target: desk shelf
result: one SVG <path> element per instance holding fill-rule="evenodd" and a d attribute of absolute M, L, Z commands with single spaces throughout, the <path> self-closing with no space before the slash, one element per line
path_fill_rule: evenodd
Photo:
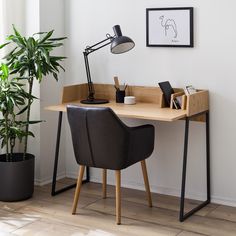
<path fill-rule="evenodd" d="M 174 121 L 186 117 L 190 117 L 203 112 L 209 110 L 209 92 L 206 90 L 199 90 L 194 94 L 185 96 L 183 90 L 184 89 L 175 89 L 176 93 L 171 96 L 183 95 L 183 101 L 185 104 L 183 108 L 178 110 L 172 108 L 172 103 L 170 108 L 166 107 L 163 94 L 159 87 L 137 86 L 128 86 L 126 94 L 127 95 L 136 97 L 137 104 L 135 105 L 115 104 L 115 89 L 113 85 L 109 84 L 94 84 L 94 88 L 96 92 L 96 98 L 102 98 L 107 99 L 111 102 L 109 104 L 95 105 L 98 106 L 108 106 L 112 108 L 118 115 L 122 115 L 124 117 L 138 118 L 139 115 L 135 114 L 136 110 L 138 114 L 142 113 L 143 114 L 141 118 L 148 117 L 145 119 L 155 120 Z M 87 84 L 78 84 L 80 85 L 65 86 L 63 90 L 61 106 L 62 111 L 65 111 L 65 105 L 70 103 L 81 105 L 80 100 L 87 98 Z M 53 107 L 48 107 L 49 110 L 55 110 L 61 105 Z M 199 121 L 205 121 L 205 119 L 194 118 L 194 120 Z M 129 111 L 134 114 L 128 114 Z M 167 118 L 163 118 L 162 113 L 165 117 Z"/>

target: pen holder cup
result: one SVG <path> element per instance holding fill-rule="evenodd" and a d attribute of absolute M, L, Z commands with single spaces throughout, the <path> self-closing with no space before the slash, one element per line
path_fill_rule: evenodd
<path fill-rule="evenodd" d="M 125 91 L 126 90 L 117 90 L 116 93 L 116 103 L 124 103 Z"/>

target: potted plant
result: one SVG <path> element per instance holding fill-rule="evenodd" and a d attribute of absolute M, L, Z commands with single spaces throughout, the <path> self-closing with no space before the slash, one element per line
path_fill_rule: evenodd
<path fill-rule="evenodd" d="M 28 195 L 32 196 L 33 190 L 34 162 L 34 156 L 27 153 L 23 159 L 23 153 L 14 153 L 15 143 L 16 145 L 16 139 L 22 140 L 22 138 L 26 136 L 25 129 L 26 123 L 17 119 L 17 110 L 20 114 L 20 107 L 25 104 L 29 94 L 25 92 L 23 88 L 24 84 L 19 83 L 14 79 L 9 79 L 9 70 L 6 64 L 2 64 L 0 67 L 0 110 L 2 117 L 0 120 L 0 130 L 1 148 L 5 147 L 7 153 L 0 155 L 0 200 L 7 201 L 13 201 L 17 199 L 21 200 L 26 199 Z M 32 133 L 28 132 L 28 135 L 32 135 Z"/>
<path fill-rule="evenodd" d="M 34 155 L 27 153 L 28 136 L 35 136 L 29 129 L 30 125 L 41 121 L 30 121 L 31 105 L 36 97 L 33 96 L 32 91 L 34 81 L 36 80 L 40 83 L 44 76 L 52 74 L 57 81 L 58 79 L 59 68 L 64 69 L 60 62 L 66 57 L 54 56 L 50 55 L 54 49 L 63 45 L 60 41 L 66 38 L 52 38 L 53 31 L 34 34 L 32 37 L 23 37 L 13 25 L 14 34 L 6 38 L 8 42 L 0 46 L 0 49 L 11 44 L 13 49 L 4 57 L 6 64 L 2 64 L 0 70 L 0 111 L 3 116 L 0 123 L 0 137 L 2 140 L 2 147 L 6 146 L 6 153 L 0 157 L 0 165 L 2 165 L 2 171 L 0 167 L 0 200 L 5 201 L 14 201 L 26 199 L 31 197 L 33 193 L 34 177 Z M 14 147 L 16 139 L 23 141 L 24 149 L 24 153 L 14 153 Z M 18 115 L 26 114 L 25 120 L 20 120 Z M 15 165 L 14 169 L 8 170 L 6 165 Z M 19 168 L 19 165 L 26 166 L 30 162 L 28 169 Z M 15 78 L 9 80 L 9 71 Z M 18 180 L 22 181 L 21 185 Z"/>

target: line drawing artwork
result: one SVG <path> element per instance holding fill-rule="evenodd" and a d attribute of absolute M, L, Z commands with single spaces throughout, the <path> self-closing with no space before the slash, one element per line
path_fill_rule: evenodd
<path fill-rule="evenodd" d="M 178 34 L 177 27 L 176 23 L 174 19 L 166 19 L 165 21 L 165 16 L 163 15 L 158 18 L 161 20 L 161 26 L 164 28 L 165 32 L 165 36 L 169 36 L 167 35 L 171 33 L 171 30 L 174 36 L 174 38 L 177 38 Z"/>

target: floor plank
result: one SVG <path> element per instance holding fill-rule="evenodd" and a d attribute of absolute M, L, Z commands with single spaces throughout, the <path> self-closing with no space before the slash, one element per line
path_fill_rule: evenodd
<path fill-rule="evenodd" d="M 181 233 L 176 236 L 206 236 L 203 234 L 195 233 L 187 231 L 182 231 Z"/>
<path fill-rule="evenodd" d="M 145 219 L 144 222 L 154 223 L 178 229 L 183 230 L 209 235 L 220 235 L 218 236 L 227 235 L 236 235 L 236 224 L 232 222 L 223 221 L 217 219 L 204 217 L 195 215 L 191 217 L 183 223 L 178 221 L 178 212 L 172 210 L 159 208 L 155 207 L 151 208 L 135 203 L 124 201 L 122 201 L 122 212 L 121 214 L 127 218 L 134 219 Z M 114 215 L 115 209 L 115 201 L 112 197 L 108 199 L 103 199 L 96 202 L 88 206 L 89 209 L 97 211 Z"/>
<path fill-rule="evenodd" d="M 125 235 L 129 236 L 138 235 L 151 235 L 176 236 L 181 230 L 169 228 L 165 226 L 152 224 L 144 222 L 139 221 L 131 219 L 126 219 L 126 222 L 120 226 L 115 225 L 115 217 L 108 214 L 104 214 L 96 211 L 80 208 L 78 214 L 72 215 L 67 211 L 63 208 L 60 208 L 54 204 L 47 210 L 38 207 L 32 206 L 23 207 L 21 210 L 27 214 L 32 214 L 33 211 L 37 215 L 41 217 L 46 222 L 50 222 L 54 221 L 55 228 L 52 228 L 52 230 L 56 230 L 60 225 L 66 228 L 72 226 L 77 228 L 77 233 L 87 233 L 84 235 L 91 234 L 97 232 L 103 232 L 109 235 Z M 21 229 L 28 228 L 33 232 L 34 231 L 34 227 L 38 228 L 38 223 L 35 223 Z M 14 231 L 14 233 L 19 232 L 24 232 L 22 231 Z"/>
<path fill-rule="evenodd" d="M 218 206 L 215 210 L 211 211 L 208 215 L 208 217 L 212 217 L 215 218 L 229 221 L 236 222 L 236 208 L 234 207 L 224 206 L 220 205 L 222 206 Z"/>
<path fill-rule="evenodd" d="M 36 186 L 33 198 L 26 201 L 10 203 L 0 202 L 0 236 L 32 235 L 43 236 L 51 235 L 96 236 L 120 236 L 132 236 L 136 235 L 145 236 L 226 236 L 236 236 L 236 208 L 214 204 L 210 204 L 181 224 L 178 220 L 179 202 L 179 198 L 175 197 L 157 194 L 152 194 L 154 207 L 150 208 L 147 205 L 145 192 L 141 191 L 122 188 L 122 225 L 118 226 L 115 223 L 115 188 L 108 185 L 108 199 L 102 199 L 102 188 L 101 184 L 90 183 L 82 186 L 82 188 L 76 215 L 71 215 L 71 210 L 75 188 L 53 197 L 50 195 L 51 185 L 40 186 Z M 62 187 L 69 184 L 74 183 L 75 179 L 63 179 L 58 181 L 58 186 Z M 186 200 L 186 210 L 190 209 L 200 202 L 193 200 Z"/>
<path fill-rule="evenodd" d="M 62 224 L 61 223 L 50 220 L 38 220 L 40 221 L 33 222 L 33 223 L 14 231 L 14 235 L 27 235 L 31 236 L 35 235 L 40 236 L 58 235 L 58 232 L 60 232 L 60 236 L 75 235 L 87 235 L 85 234 L 89 231 L 83 228 Z"/>
<path fill-rule="evenodd" d="M 0 210 L 0 234 L 1 232 L 4 236 L 4 233 L 9 233 L 19 228 L 21 228 L 33 222 L 38 220 L 40 218 L 38 215 L 30 216 L 32 215 L 23 214 L 15 212 L 9 212 Z"/>
<path fill-rule="evenodd" d="M 178 197 L 152 193 L 153 206 L 166 209 L 177 211 L 179 211 L 179 205 L 180 201 Z M 144 191 L 134 190 L 135 189 L 122 188 L 122 199 L 128 201 L 135 202 L 140 204 L 147 205 L 146 194 Z M 101 184 L 94 183 L 92 184 L 87 184 L 82 187 L 81 194 L 86 193 L 92 194 L 94 195 L 101 196 L 102 193 Z M 205 216 L 218 207 L 218 205 L 216 204 L 210 204 L 205 207 L 196 213 L 196 215 Z M 190 199 L 186 199 L 185 204 L 185 211 L 188 211 L 192 209 L 201 203 L 200 201 Z M 115 187 L 108 184 L 107 189 L 107 196 L 110 197 L 114 198 L 115 196 Z"/>

